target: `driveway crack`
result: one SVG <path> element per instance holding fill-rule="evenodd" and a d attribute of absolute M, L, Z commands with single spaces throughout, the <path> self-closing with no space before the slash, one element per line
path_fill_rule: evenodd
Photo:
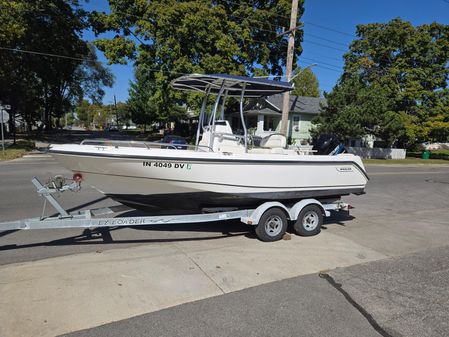
<path fill-rule="evenodd" d="M 176 249 L 177 249 L 197 267 L 213 284 L 223 293 L 221 294 L 226 294 L 226 293 L 222 287 L 203 269 L 190 255 L 181 248 L 179 246 L 175 245 Z"/>
<path fill-rule="evenodd" d="M 384 337 L 396 337 L 389 333 L 383 328 L 377 322 L 371 314 L 366 311 L 363 307 L 352 298 L 350 294 L 343 289 L 341 284 L 335 281 L 333 277 L 326 273 L 319 273 L 319 277 L 324 279 L 334 288 L 343 295 L 350 305 L 352 305 L 356 310 L 362 314 L 368 322 L 378 333 Z"/>

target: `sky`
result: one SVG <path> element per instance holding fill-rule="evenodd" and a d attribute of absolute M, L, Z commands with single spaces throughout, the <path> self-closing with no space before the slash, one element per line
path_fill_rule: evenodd
<path fill-rule="evenodd" d="M 385 23 L 397 17 L 410 21 L 414 25 L 420 25 L 436 21 L 443 24 L 449 24 L 449 0 L 337 0 L 304 0 L 305 13 L 300 20 L 304 23 L 304 40 L 302 44 L 303 52 L 297 63 L 302 67 L 317 63 L 312 69 L 320 82 L 320 90 L 329 92 L 336 83 L 342 71 L 343 63 L 342 56 L 348 49 L 350 42 L 355 38 L 356 24 Z M 132 64 L 126 65 L 113 65 L 109 66 L 115 77 L 115 85 L 111 88 L 105 88 L 106 93 L 103 102 L 108 105 L 113 102 L 115 94 L 118 102 L 127 100 L 129 83 L 134 77 Z M 108 0 L 91 0 L 83 6 L 88 10 L 109 11 Z M 84 36 L 88 40 L 92 40 L 96 37 L 91 32 L 87 31 Z M 99 59 L 104 62 L 108 62 L 102 53 L 98 52 Z"/>

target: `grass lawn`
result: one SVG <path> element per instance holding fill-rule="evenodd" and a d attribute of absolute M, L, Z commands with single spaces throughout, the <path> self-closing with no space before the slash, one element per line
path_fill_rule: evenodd
<path fill-rule="evenodd" d="M 444 156 L 448 156 L 449 158 L 449 150 L 441 149 L 439 150 L 434 150 L 430 151 L 432 155 Z"/>
<path fill-rule="evenodd" d="M 20 140 L 21 141 L 17 141 L 15 145 L 11 145 L 7 147 L 5 147 L 5 151 L 4 154 L 1 148 L 1 143 L 0 146 L 0 160 L 10 160 L 22 157 L 24 155 L 34 149 L 34 142 L 30 141 Z"/>
<path fill-rule="evenodd" d="M 420 158 L 407 157 L 407 158 L 402 160 L 400 159 L 386 159 L 388 160 L 382 159 L 363 159 L 364 164 L 400 164 L 404 165 L 413 164 L 422 164 L 426 165 L 431 164 L 442 164 L 449 165 L 449 161 L 448 160 L 438 159 L 432 159 L 424 160 Z"/>

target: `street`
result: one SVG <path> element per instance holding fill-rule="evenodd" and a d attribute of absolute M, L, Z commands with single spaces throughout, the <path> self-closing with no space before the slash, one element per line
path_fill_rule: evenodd
<path fill-rule="evenodd" d="M 367 166 L 370 179 L 364 196 L 349 196 L 342 199 L 355 207 L 350 216 L 334 215 L 327 219 L 321 233 L 315 237 L 305 238 L 292 235 L 291 240 L 266 244 L 255 239 L 250 227 L 235 221 L 201 224 L 115 228 L 93 232 L 74 229 L 37 230 L 0 232 L 0 306 L 11 310 L 0 310 L 0 336 L 50 336 L 82 330 L 72 336 L 212 336 L 290 336 L 294 335 L 309 336 L 444 336 L 449 318 L 448 244 L 449 236 L 449 166 Z M 29 180 L 35 175 L 42 181 L 55 174 L 71 175 L 46 155 L 31 155 L 21 159 L 0 163 L 0 179 L 2 186 L 0 205 L 1 221 L 40 216 L 42 203 Z M 68 192 L 61 196 L 62 204 L 69 209 L 117 205 L 91 188 L 86 187 L 76 194 Z"/>

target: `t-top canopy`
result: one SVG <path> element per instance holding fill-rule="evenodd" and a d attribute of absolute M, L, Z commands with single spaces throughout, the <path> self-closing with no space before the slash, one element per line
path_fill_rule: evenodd
<path fill-rule="evenodd" d="M 189 74 L 175 79 L 171 84 L 174 89 L 207 93 L 209 85 L 211 94 L 218 94 L 224 82 L 224 89 L 227 93 L 228 96 L 240 96 L 242 91 L 243 85 L 245 84 L 244 98 L 268 96 L 292 90 L 293 86 L 287 82 L 283 82 L 266 79 L 223 74 Z"/>

